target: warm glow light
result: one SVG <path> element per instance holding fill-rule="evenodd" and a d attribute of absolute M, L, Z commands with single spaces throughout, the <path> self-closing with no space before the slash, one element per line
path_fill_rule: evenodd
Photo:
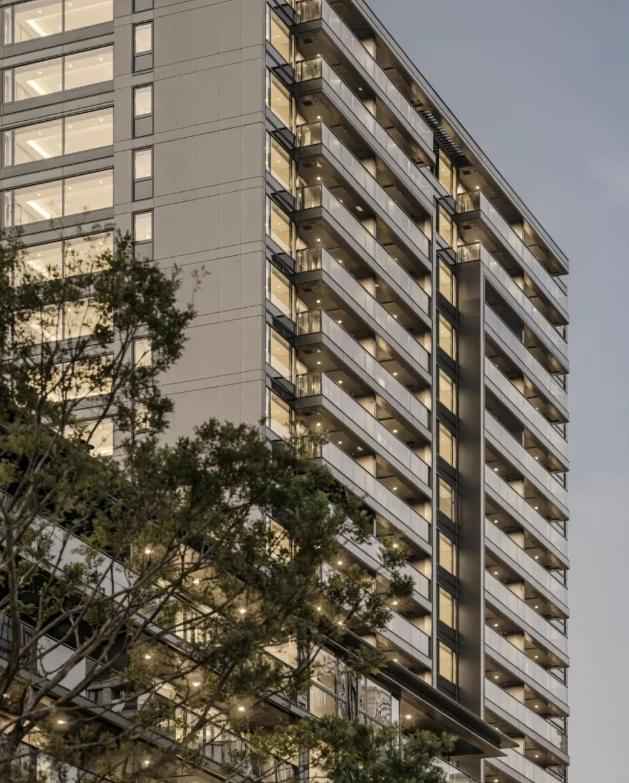
<path fill-rule="evenodd" d="M 243 713 L 247 710 L 246 709 L 243 705 L 239 705 L 237 708 L 237 710 L 239 713 Z"/>

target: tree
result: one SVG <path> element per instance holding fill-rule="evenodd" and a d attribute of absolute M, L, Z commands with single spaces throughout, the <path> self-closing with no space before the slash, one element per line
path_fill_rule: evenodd
<path fill-rule="evenodd" d="M 6 236 L 0 245 L 0 734 L 0 769 L 38 781 L 35 765 L 50 757 L 52 779 L 61 779 L 63 764 L 90 770 L 90 781 L 174 780 L 194 769 L 263 777 L 290 769 L 268 725 L 292 722 L 290 706 L 300 704 L 312 678 L 312 665 L 322 644 L 337 643 L 354 669 L 367 670 L 378 662 L 369 648 L 356 643 L 358 633 L 386 623 L 390 598 L 408 593 L 411 584 L 398 571 L 403 552 L 383 550 L 387 581 L 350 566 L 335 574 L 328 565 L 339 560 L 339 541 L 347 537 L 365 541 L 373 529 L 372 515 L 321 467 L 290 446 L 271 447 L 258 429 L 210 421 L 168 446 L 162 442 L 173 403 L 160 392 L 158 377 L 180 357 L 194 309 L 178 304 L 179 272 L 165 273 L 156 264 L 136 257 L 129 237 L 119 235 L 111 249 L 95 248 L 93 237 L 61 262 L 38 270 L 16 236 Z M 33 747 L 50 755 L 33 755 Z"/>

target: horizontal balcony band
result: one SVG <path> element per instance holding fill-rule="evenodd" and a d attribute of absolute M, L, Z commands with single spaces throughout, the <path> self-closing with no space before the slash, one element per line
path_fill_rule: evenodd
<path fill-rule="evenodd" d="M 442 194 L 434 185 L 430 171 L 411 160 L 373 115 L 348 87 L 324 59 L 320 58 L 317 62 L 309 61 L 310 67 L 301 69 L 296 76 L 301 79 L 298 89 L 301 93 L 321 92 L 342 117 L 349 123 L 368 146 L 383 160 L 405 188 L 424 208 L 431 212 L 434 210 L 434 200 Z"/>
<path fill-rule="evenodd" d="M 297 210 L 295 216 L 297 221 L 312 222 L 312 210 L 321 210 L 322 217 L 332 228 L 337 236 L 370 267 L 389 284 L 398 297 L 402 301 L 425 323 L 429 323 L 430 298 L 409 274 L 384 248 L 376 239 L 325 186 L 315 186 L 302 189 L 298 193 Z"/>
<path fill-rule="evenodd" d="M 567 741 L 566 736 L 560 729 L 539 715 L 509 693 L 498 686 L 490 680 L 485 680 L 485 705 L 499 717 L 514 726 L 518 731 L 534 740 L 551 752 L 561 754 L 567 763 Z"/>
<path fill-rule="evenodd" d="M 343 364 L 356 374 L 369 387 L 380 396 L 413 428 L 430 439 L 430 411 L 410 392 L 400 383 L 366 350 L 326 313 L 321 311 L 311 311 L 298 316 L 298 335 L 296 342 L 297 347 L 311 344 L 314 340 L 322 338 L 333 354 L 339 357 Z"/>
<path fill-rule="evenodd" d="M 361 543 L 350 539 L 341 540 L 343 547 L 367 567 L 386 575 L 381 552 L 383 544 L 375 538 L 371 538 Z M 399 568 L 402 575 L 411 579 L 413 584 L 413 599 L 424 607 L 428 612 L 432 611 L 431 594 L 431 580 L 429 579 L 410 564 L 404 564 Z"/>
<path fill-rule="evenodd" d="M 389 521 L 398 529 L 421 547 L 423 551 L 430 553 L 430 524 L 407 504 L 390 491 L 366 470 L 332 443 L 315 444 L 314 457 L 320 459 L 330 470 L 337 480 L 349 489 L 378 515 Z"/>
<path fill-rule="evenodd" d="M 391 617 L 387 625 L 379 634 L 391 642 L 397 647 L 409 655 L 418 659 L 426 666 L 430 668 L 431 664 L 431 638 L 423 631 L 415 626 L 409 621 L 396 612 L 392 612 Z"/>
<path fill-rule="evenodd" d="M 390 432 L 372 415 L 324 373 L 310 373 L 297 377 L 297 394 L 296 409 L 301 410 L 307 407 L 322 407 L 330 412 L 332 416 L 356 437 L 365 441 L 372 450 L 377 453 L 393 467 L 405 481 L 414 486 L 428 498 L 432 497 L 430 467 L 413 452 L 409 447 Z"/>
<path fill-rule="evenodd" d="M 528 350 L 489 305 L 485 305 L 485 327 L 487 332 L 492 339 L 506 354 L 513 361 L 520 366 L 521 371 L 540 389 L 567 420 L 569 416 L 567 393 L 542 365 Z"/>
<path fill-rule="evenodd" d="M 569 369 L 568 345 L 566 341 L 534 304 L 506 270 L 480 242 L 458 248 L 458 258 L 460 262 L 481 262 L 487 279 L 493 286 L 512 307 L 526 326 L 535 334 L 545 347 L 563 367 L 567 373 Z"/>
<path fill-rule="evenodd" d="M 568 448 L 568 443 L 548 420 L 538 411 L 506 376 L 489 359 L 485 359 L 485 380 L 487 388 L 509 409 L 511 413 L 523 423 L 566 469 L 569 469 Z"/>
<path fill-rule="evenodd" d="M 328 0 L 302 0 L 298 5 L 300 22 L 308 25 L 308 29 L 312 29 L 312 24 L 319 23 L 329 39 L 333 41 L 340 54 L 348 59 L 356 70 L 389 108 L 393 115 L 397 117 L 406 130 L 418 143 L 429 158 L 434 160 L 434 141 L 433 132 L 411 104 L 402 94 L 355 35 L 332 8 Z"/>
<path fill-rule="evenodd" d="M 546 270 L 537 258 L 508 223 L 500 214 L 486 197 L 479 191 L 460 195 L 457 200 L 456 208 L 463 221 L 473 220 L 474 215 L 478 215 L 480 219 L 488 228 L 509 254 L 521 267 L 524 272 L 531 277 L 548 299 L 564 317 L 568 320 L 568 305 L 567 296 L 560 285 Z"/>
<path fill-rule="evenodd" d="M 488 655 L 507 670 L 517 677 L 542 696 L 554 704 L 567 715 L 569 714 L 568 687 L 549 672 L 529 658 L 526 654 L 491 628 L 485 626 L 485 648 Z"/>
<path fill-rule="evenodd" d="M 488 519 L 485 520 L 486 542 L 490 550 L 503 559 L 526 581 L 527 581 L 566 615 L 569 616 L 568 597 L 568 588 L 553 577 L 553 576 L 505 533 Z"/>
<path fill-rule="evenodd" d="M 490 763 L 497 771 L 507 776 L 507 778 L 515 783 L 561 783 L 561 781 L 554 775 L 532 762 L 523 755 L 511 749 L 507 749 L 504 756 L 500 758 L 493 758 Z"/>
<path fill-rule="evenodd" d="M 550 551 L 567 567 L 569 566 L 568 549 L 568 541 L 553 525 L 536 512 L 534 508 L 505 481 L 501 478 L 490 468 L 485 467 L 485 490 L 490 498 L 501 507 L 519 524 L 546 547 Z"/>
<path fill-rule="evenodd" d="M 568 501 L 568 494 L 565 488 L 560 485 L 547 470 L 532 457 L 515 437 L 494 418 L 487 410 L 485 416 L 485 436 L 494 448 L 498 451 L 522 473 L 548 500 L 559 508 L 566 518 L 569 516 Z"/>
<path fill-rule="evenodd" d="M 568 638 L 508 588 L 490 574 L 486 573 L 485 578 L 486 597 L 497 610 L 505 614 L 517 625 L 544 646 L 550 649 L 567 664 L 568 660 Z"/>
<path fill-rule="evenodd" d="M 428 272 L 431 268 L 431 255 L 430 240 L 414 222 L 386 192 L 372 175 L 331 130 L 321 122 L 299 126 L 297 133 L 297 144 L 304 154 L 318 149 L 326 157 L 336 171 L 370 204 L 373 209 L 414 256 L 423 263 Z"/>
<path fill-rule="evenodd" d="M 315 279 L 317 275 L 344 303 L 349 309 L 355 311 L 376 333 L 385 338 L 398 355 L 411 367 L 416 369 L 422 377 L 429 368 L 429 354 L 407 330 L 335 259 L 329 251 L 323 249 L 319 251 L 297 251 L 297 273 L 296 282 Z"/>

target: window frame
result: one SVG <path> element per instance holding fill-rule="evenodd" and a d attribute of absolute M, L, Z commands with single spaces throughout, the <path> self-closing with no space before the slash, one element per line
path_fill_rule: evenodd
<path fill-rule="evenodd" d="M 152 243 L 154 238 L 154 212 L 153 208 L 148 210 L 138 210 L 133 212 L 132 217 L 132 233 L 134 245 Z M 138 218 L 149 214 L 150 218 L 150 237 L 146 239 L 137 240 L 137 226 Z"/>
<path fill-rule="evenodd" d="M 59 5 L 60 25 L 60 30 L 44 35 L 37 36 L 19 41 L 15 41 L 15 7 L 26 8 L 29 4 L 28 0 L 27 2 L 10 4 L 4 7 L 0 8 L 0 14 L 2 34 L 1 43 L 6 46 L 11 45 L 17 45 L 49 38 L 53 36 L 85 29 L 102 24 L 106 24 L 114 21 L 114 0 L 104 0 L 109 3 L 111 8 L 111 17 L 109 18 L 83 25 L 71 27 L 67 26 L 68 8 L 69 0 L 50 0 L 50 6 Z M 7 15 L 10 19 L 11 34 L 8 41 L 6 36 L 7 28 Z"/>
<path fill-rule="evenodd" d="M 133 149 L 132 173 L 133 179 L 133 183 L 136 184 L 149 181 L 154 178 L 154 155 L 153 146 L 145 146 Z M 150 159 L 150 172 L 148 176 L 142 177 L 137 176 L 136 171 L 138 155 L 149 153 Z"/>
<path fill-rule="evenodd" d="M 133 109 L 133 120 L 140 120 L 154 115 L 154 85 L 152 81 L 144 84 L 134 86 L 132 91 Z M 148 90 L 150 94 L 150 107 L 151 109 L 149 113 L 139 114 L 136 111 L 136 105 L 137 95 L 142 90 Z"/>
<path fill-rule="evenodd" d="M 144 21 L 133 24 L 133 42 L 132 40 L 133 54 L 134 58 L 154 54 L 154 24 L 153 20 L 146 20 Z M 145 50 L 138 50 L 137 45 L 137 41 L 138 33 L 142 28 L 146 28 L 150 29 L 150 48 Z"/>

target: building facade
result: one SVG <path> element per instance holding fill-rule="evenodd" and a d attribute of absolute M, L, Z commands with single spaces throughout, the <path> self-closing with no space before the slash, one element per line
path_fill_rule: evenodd
<path fill-rule="evenodd" d="M 162 381 L 176 405 L 171 430 L 176 436 L 211 416 L 265 426 L 270 439 L 325 437 L 312 452 L 376 514 L 371 545 L 347 544 L 347 559 L 380 573 L 379 545 L 404 546 L 415 588 L 378 639 L 368 640 L 387 653 L 393 717 L 455 732 L 468 750 L 450 779 L 515 783 L 567 781 L 567 519 L 567 258 L 362 0 L 0 0 L 2 81 L 0 174 L 3 228 L 21 227 L 33 267 L 61 264 L 81 233 L 99 250 L 111 246 L 114 228 L 131 232 L 138 250 L 166 269 L 181 267 L 186 301 L 193 295 L 197 312 L 184 357 Z M 115 431 L 104 426 L 101 450 L 115 448 Z"/>

